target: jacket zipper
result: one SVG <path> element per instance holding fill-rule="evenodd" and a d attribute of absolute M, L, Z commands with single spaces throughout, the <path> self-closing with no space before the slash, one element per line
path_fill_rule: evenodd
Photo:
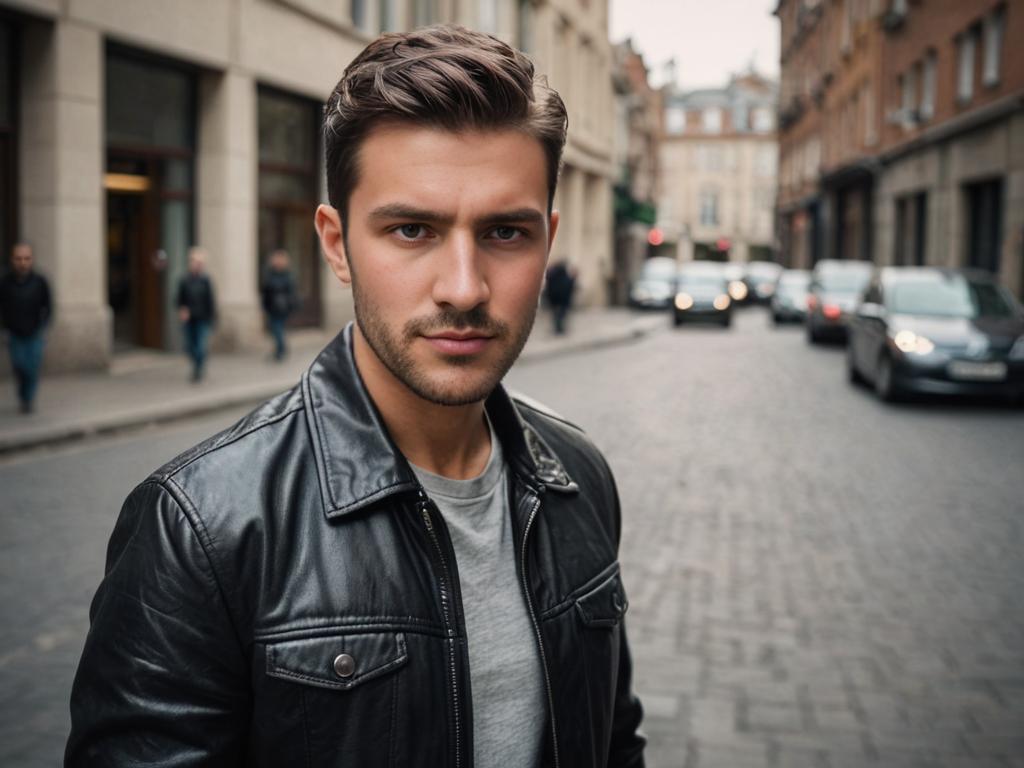
<path fill-rule="evenodd" d="M 422 518 L 429 535 L 437 551 L 442 569 L 440 591 L 442 606 L 446 624 L 449 661 L 449 672 L 453 703 L 455 730 L 455 768 L 461 767 L 461 755 L 462 743 L 460 705 L 457 684 L 457 674 L 455 654 L 455 634 L 451 612 L 451 607 L 447 584 L 451 583 L 448 567 L 430 512 L 431 502 L 421 488 L 419 492 L 420 501 L 419 505 Z"/>
<path fill-rule="evenodd" d="M 520 571 L 523 589 L 529 613 L 533 626 L 536 635 L 547 696 L 552 733 L 554 768 L 558 768 L 560 764 L 558 746 L 557 732 L 553 701 L 552 688 L 541 631 L 536 615 L 531 592 L 528 581 L 526 565 L 527 543 L 530 530 L 535 519 L 541 503 L 538 491 L 536 496 L 524 529 L 521 551 Z M 543 492 L 543 486 L 538 490 Z"/>

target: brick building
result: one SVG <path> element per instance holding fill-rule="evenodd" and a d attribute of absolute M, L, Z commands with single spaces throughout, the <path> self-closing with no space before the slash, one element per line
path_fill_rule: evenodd
<path fill-rule="evenodd" d="M 557 201 L 563 219 L 553 252 L 578 266 L 583 301 L 602 302 L 612 265 L 613 101 L 607 0 L 581 3 L 577 0 L 0 0 L 0 270 L 16 238 L 33 242 L 39 268 L 50 277 L 58 305 L 45 359 L 48 369 L 105 368 L 117 353 L 141 348 L 172 350 L 181 344 L 172 295 L 190 244 L 200 244 L 210 252 L 209 269 L 218 291 L 220 321 L 214 343 L 221 349 L 264 345 L 257 281 L 267 255 L 280 246 L 291 251 L 302 302 L 298 325 L 339 329 L 352 315 L 351 294 L 341 289 L 321 260 L 312 222 L 315 207 L 325 197 L 319 128 L 321 107 L 347 63 L 378 33 L 452 20 L 493 34 L 525 50 L 564 97 L 570 114 L 570 129 Z"/>
<path fill-rule="evenodd" d="M 1008 41 L 1024 39 L 1024 0 L 781 0 L 776 11 L 781 23 L 780 166 L 778 224 L 784 256 L 793 265 L 808 265 L 821 258 L 860 258 L 883 264 L 928 264 L 983 267 L 997 274 L 1017 295 L 1024 295 L 1024 55 Z"/>

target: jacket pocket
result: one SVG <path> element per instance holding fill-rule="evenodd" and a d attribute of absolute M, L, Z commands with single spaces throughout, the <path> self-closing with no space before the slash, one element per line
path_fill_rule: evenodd
<path fill-rule="evenodd" d="M 349 690 L 399 668 L 408 661 L 405 637 L 401 632 L 390 632 L 307 638 L 269 643 L 266 647 L 266 671 L 269 676 L 333 690 Z"/>
<path fill-rule="evenodd" d="M 576 599 L 575 604 L 576 609 L 585 626 L 591 628 L 616 627 L 628 609 L 628 604 L 617 567 L 610 576 L 589 591 Z"/>

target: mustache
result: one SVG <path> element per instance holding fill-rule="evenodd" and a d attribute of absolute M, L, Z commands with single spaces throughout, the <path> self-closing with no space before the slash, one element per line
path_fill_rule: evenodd
<path fill-rule="evenodd" d="M 405 324 L 404 334 L 408 341 L 420 336 L 447 330 L 472 330 L 488 336 L 499 337 L 507 336 L 509 332 L 508 325 L 491 317 L 483 306 L 478 306 L 464 312 L 453 308 L 444 308 L 432 317 L 412 319 Z"/>

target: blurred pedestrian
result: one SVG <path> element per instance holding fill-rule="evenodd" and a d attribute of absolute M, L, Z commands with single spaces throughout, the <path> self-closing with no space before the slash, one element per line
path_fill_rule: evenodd
<path fill-rule="evenodd" d="M 571 306 L 576 280 L 575 270 L 571 268 L 566 260 L 562 259 L 552 264 L 546 272 L 546 297 L 553 313 L 554 329 L 555 334 L 561 335 L 567 331 L 567 318 Z"/>
<path fill-rule="evenodd" d="M 188 273 L 182 277 L 178 287 L 177 302 L 179 317 L 182 324 L 187 354 L 192 362 L 192 381 L 197 382 L 203 377 L 204 373 L 209 333 L 216 319 L 216 305 L 212 283 L 205 271 L 206 251 L 199 247 L 191 247 L 188 256 Z"/>
<path fill-rule="evenodd" d="M 44 332 L 52 313 L 51 296 L 47 280 L 33 269 L 34 256 L 32 246 L 24 241 L 13 245 L 11 256 L 11 269 L 0 281 L 0 311 L 3 326 L 8 332 L 8 340 L 11 365 L 16 381 L 21 412 L 27 414 L 33 411 L 45 343 Z"/>
<path fill-rule="evenodd" d="M 293 278 L 290 268 L 290 256 L 287 250 L 279 249 L 272 253 L 268 269 L 264 274 L 261 287 L 262 305 L 267 317 L 267 322 L 275 344 L 274 359 L 281 362 L 287 354 L 287 347 L 285 334 L 287 319 L 298 306 L 297 295 Z"/>

